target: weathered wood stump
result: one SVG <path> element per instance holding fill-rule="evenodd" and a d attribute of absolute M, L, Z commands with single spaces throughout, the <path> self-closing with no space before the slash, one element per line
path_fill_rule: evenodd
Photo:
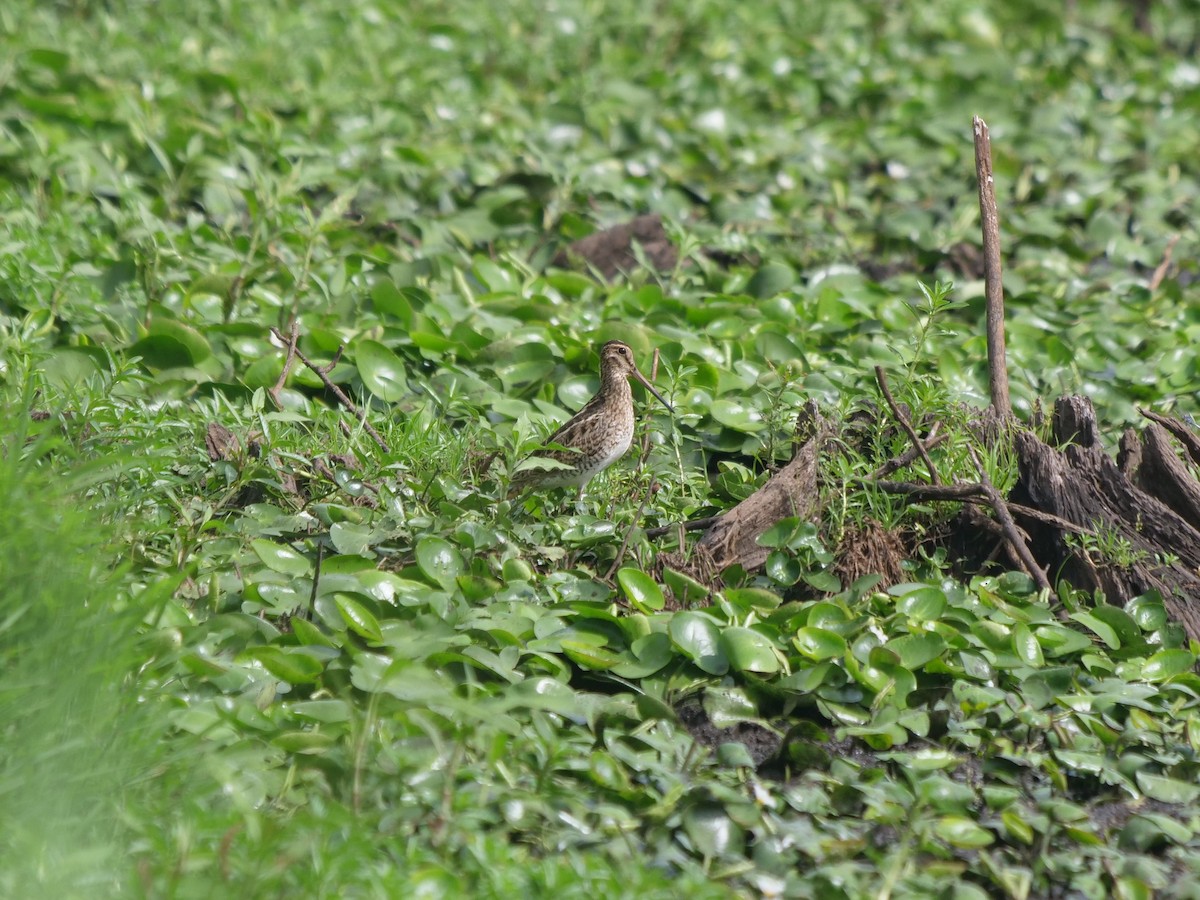
<path fill-rule="evenodd" d="M 1068 529 L 1028 516 L 1024 517 L 1032 552 L 1048 572 L 1079 588 L 1102 591 L 1108 602 L 1119 606 L 1152 589 L 1160 592 L 1169 613 L 1192 637 L 1200 640 L 1200 485 L 1169 443 L 1168 427 L 1200 454 L 1200 444 L 1183 423 L 1159 417 L 1140 436 L 1128 431 L 1122 438 L 1121 466 L 1102 450 L 1093 404 L 1083 397 L 1062 397 L 1056 404 L 1052 422 L 1053 438 L 1061 449 L 1048 445 L 1026 430 L 1015 433 L 1020 478 L 1009 499 L 1072 523 L 1080 534 L 1094 535 L 1101 552 L 1088 552 L 1077 539 L 1068 540 Z M 1119 548 L 1120 552 L 1104 555 L 1103 548 Z"/>
<path fill-rule="evenodd" d="M 981 419 L 981 439 L 1012 441 L 1018 460 L 1019 480 L 1007 498 L 1001 498 L 989 484 L 922 485 L 876 482 L 880 487 L 911 495 L 914 500 L 951 500 L 968 504 L 958 522 L 961 530 L 993 543 L 998 539 L 1026 544 L 1011 557 L 1051 585 L 1066 583 L 1077 589 L 1100 592 L 1106 602 L 1120 606 L 1152 589 L 1159 592 L 1170 615 L 1193 639 L 1200 640 L 1200 484 L 1193 469 L 1176 453 L 1171 438 L 1182 444 L 1194 464 L 1200 465 L 1200 440 L 1184 422 L 1143 411 L 1152 423 L 1139 435 L 1131 429 L 1122 437 L 1119 461 L 1114 461 L 1103 449 L 1093 406 L 1086 397 L 1064 397 L 1056 403 L 1052 423 L 1053 446 L 1023 427 L 1001 429 Z M 820 460 L 834 427 L 809 410 L 794 458 L 760 489 L 719 518 L 708 528 L 686 559 L 678 554 L 664 554 L 661 561 L 716 587 L 721 572 L 733 565 L 751 572 L 761 569 L 770 551 L 756 542 L 764 531 L 786 516 L 815 517 L 819 514 Z M 978 507 L 1011 516 L 1022 527 L 1003 530 Z M 839 565 L 839 573 L 863 574 L 860 562 Z M 888 582 L 899 578 L 899 569 L 880 572 Z M 877 555 L 881 560 L 896 555 L 891 551 Z"/>

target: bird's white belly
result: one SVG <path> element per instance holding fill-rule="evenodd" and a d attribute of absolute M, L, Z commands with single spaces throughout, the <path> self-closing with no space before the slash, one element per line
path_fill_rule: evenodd
<path fill-rule="evenodd" d="M 632 429 L 629 434 L 619 436 L 618 442 L 609 444 L 599 455 L 593 457 L 577 472 L 571 483 L 580 487 L 595 475 L 606 468 L 619 459 L 629 450 L 632 442 Z"/>

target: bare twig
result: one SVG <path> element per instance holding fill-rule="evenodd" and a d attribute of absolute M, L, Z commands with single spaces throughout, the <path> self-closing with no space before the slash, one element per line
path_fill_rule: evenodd
<path fill-rule="evenodd" d="M 297 343 L 299 334 L 297 322 L 293 319 L 290 325 L 290 333 L 286 343 L 287 355 L 280 375 L 276 383 L 268 392 L 278 408 L 283 408 L 280 396 L 295 360 L 297 351 Z M 282 336 L 277 330 L 271 329 L 282 341 Z"/>
<path fill-rule="evenodd" d="M 646 537 L 651 538 L 659 537 L 675 529 L 685 531 L 705 530 L 721 518 L 720 516 L 710 516 L 704 518 L 651 528 L 646 530 Z"/>
<path fill-rule="evenodd" d="M 864 478 L 855 480 L 880 490 L 885 493 L 906 495 L 919 502 L 934 501 L 953 501 L 962 502 L 982 500 L 986 499 L 981 485 L 975 484 L 930 485 L 908 482 L 882 481 Z"/>
<path fill-rule="evenodd" d="M 604 577 L 605 581 L 611 580 L 623 561 L 633 531 L 640 521 L 649 498 L 657 488 L 657 480 L 652 478 L 644 494 L 634 517 L 627 529 L 617 554 L 610 568 Z"/>
<path fill-rule="evenodd" d="M 1176 234 L 1171 237 L 1164 250 L 1162 258 L 1155 270 L 1148 286 L 1149 291 L 1153 293 L 1158 290 L 1165 278 L 1171 264 L 1174 248 L 1180 239 L 1180 235 Z"/>
<path fill-rule="evenodd" d="M 903 453 L 887 461 L 867 477 L 872 480 L 880 479 L 911 464 L 922 455 L 918 447 L 911 447 Z M 940 423 L 935 422 L 931 428 L 929 435 L 922 445 L 926 451 L 944 442 L 950 436 L 946 434 L 938 434 Z"/>
<path fill-rule="evenodd" d="M 335 368 L 344 352 L 345 348 L 345 343 L 339 345 L 329 363 L 322 367 L 321 367 L 319 371 L 325 374 L 329 373 Z"/>
<path fill-rule="evenodd" d="M 877 381 L 887 404 L 925 463 L 930 473 L 931 484 L 936 485 L 941 483 L 933 462 L 920 438 L 906 416 L 896 402 L 890 391 L 882 366 L 876 365 L 874 369 Z"/>
<path fill-rule="evenodd" d="M 959 484 L 934 486 L 908 482 L 897 482 L 868 479 L 861 479 L 862 483 L 872 486 L 886 493 L 904 495 L 917 502 L 959 502 L 975 504 L 991 504 L 983 484 Z M 1090 529 L 1035 508 L 1006 501 L 1006 505 L 1011 513 L 1066 531 L 1083 534 L 1091 534 Z M 701 523 L 707 520 L 694 520 Z"/>
<path fill-rule="evenodd" d="M 986 308 L 986 325 L 991 402 L 994 410 L 1004 420 L 1012 417 L 1006 361 L 1004 322 L 1004 311 L 999 224 L 990 147 L 990 137 L 987 124 L 976 115 L 973 119 L 975 154 L 983 244 Z"/>
<path fill-rule="evenodd" d="M 1021 564 L 1037 584 L 1040 590 L 1052 591 L 1048 578 L 1033 556 L 1025 540 L 1012 517 L 1005 500 L 989 478 L 979 456 L 972 447 L 967 447 L 980 477 L 980 485 L 998 519 L 1006 538 Z"/>
<path fill-rule="evenodd" d="M 291 345 L 297 358 L 318 376 L 326 388 L 337 398 L 339 402 L 355 415 L 362 423 L 365 430 L 385 453 L 391 453 L 388 445 L 366 418 L 365 411 L 360 411 L 350 398 L 329 378 L 329 370 L 332 366 L 327 368 L 319 366 L 309 359 L 293 342 Z M 277 328 L 271 328 L 271 333 L 279 340 L 286 343 L 286 339 Z M 343 430 L 349 435 L 348 427 L 342 422 Z"/>
<path fill-rule="evenodd" d="M 318 591 L 322 564 L 324 559 L 325 547 L 323 541 L 316 541 L 316 557 L 312 587 L 310 593 L 308 611 L 311 613 L 315 608 L 315 602 L 318 596 Z"/>

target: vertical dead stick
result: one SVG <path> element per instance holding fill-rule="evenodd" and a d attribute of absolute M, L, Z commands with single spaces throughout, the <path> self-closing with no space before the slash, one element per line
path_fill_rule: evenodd
<path fill-rule="evenodd" d="M 1181 236 L 1177 234 L 1170 238 L 1164 250 L 1162 258 L 1159 264 L 1155 269 L 1148 287 L 1149 291 L 1153 293 L 1158 290 L 1164 280 L 1169 269 L 1172 259 L 1173 251 Z"/>
<path fill-rule="evenodd" d="M 991 402 L 996 413 L 1007 420 L 1012 414 L 1006 360 L 1004 320 L 1004 309 L 999 224 L 994 184 L 989 131 L 985 122 L 976 115 L 973 119 L 975 158 L 978 183 L 984 262 L 986 309 L 986 326 Z"/>

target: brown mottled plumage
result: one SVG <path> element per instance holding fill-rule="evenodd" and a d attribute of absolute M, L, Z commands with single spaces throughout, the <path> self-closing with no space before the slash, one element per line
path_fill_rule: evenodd
<path fill-rule="evenodd" d="M 580 411 L 547 439 L 547 444 L 560 444 L 569 450 L 546 449 L 536 454 L 537 458 L 546 458 L 572 467 L 549 469 L 528 468 L 517 472 L 512 479 L 512 488 L 517 491 L 527 487 L 547 488 L 583 485 L 593 476 L 614 462 L 627 452 L 632 442 L 635 420 L 630 377 L 637 378 L 669 411 L 673 409 L 636 367 L 630 346 L 618 341 L 610 341 L 601 348 L 601 383 L 598 392 Z"/>

